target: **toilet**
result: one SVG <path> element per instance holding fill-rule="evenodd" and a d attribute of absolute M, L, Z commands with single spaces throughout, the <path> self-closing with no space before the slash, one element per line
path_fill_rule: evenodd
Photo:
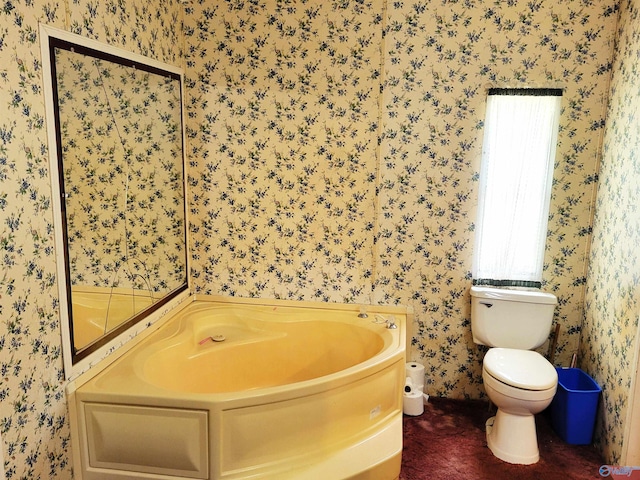
<path fill-rule="evenodd" d="M 532 350 L 542 345 L 547 339 L 550 332 L 554 311 L 557 300 L 554 295 L 539 291 L 513 290 L 490 287 L 472 286 L 471 291 L 471 322 L 473 342 L 490 347 L 483 360 L 483 380 L 486 393 L 497 409 L 497 413 L 486 422 L 486 434 L 488 447 L 496 457 L 506 462 L 516 464 L 535 464 L 539 459 L 539 454 L 534 415 L 545 409 L 551 402 L 555 394 L 558 379 L 555 367 L 538 353 Z"/>

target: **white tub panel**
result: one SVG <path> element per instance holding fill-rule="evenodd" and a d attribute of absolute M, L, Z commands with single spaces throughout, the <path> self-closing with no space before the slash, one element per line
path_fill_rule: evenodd
<path fill-rule="evenodd" d="M 356 444 L 372 434 L 372 430 L 387 422 L 402 409 L 400 393 L 404 371 L 400 361 L 383 370 L 345 386 L 314 395 L 284 401 L 222 411 L 220 426 L 220 456 L 221 478 L 243 478 L 255 475 L 259 478 L 264 469 L 272 473 L 278 470 L 279 462 L 283 471 L 279 478 L 289 478 L 285 472 L 293 468 L 314 462 L 314 456 L 329 455 L 352 444 Z"/>
<path fill-rule="evenodd" d="M 116 470 L 203 479 L 208 478 L 208 412 L 204 411 L 94 403 L 86 403 L 84 406 L 88 444 L 88 457 L 89 469 L 93 469 L 97 479 L 102 477 L 98 470 Z"/>

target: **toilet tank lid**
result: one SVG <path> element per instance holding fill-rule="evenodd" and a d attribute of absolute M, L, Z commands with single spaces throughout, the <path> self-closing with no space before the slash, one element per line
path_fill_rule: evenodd
<path fill-rule="evenodd" d="M 558 302 L 556 296 L 550 293 L 537 290 L 516 290 L 492 287 L 476 286 L 471 286 L 471 296 L 473 297 L 508 301 L 543 304 L 551 304 L 555 305 Z"/>

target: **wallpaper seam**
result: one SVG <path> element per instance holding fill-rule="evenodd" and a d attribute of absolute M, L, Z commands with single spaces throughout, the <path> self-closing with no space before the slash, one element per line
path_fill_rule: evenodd
<path fill-rule="evenodd" d="M 380 194 L 382 153 L 381 149 L 382 137 L 384 134 L 383 125 L 383 121 L 386 74 L 385 61 L 385 57 L 387 25 L 387 0 L 382 0 L 382 31 L 380 45 L 379 57 L 380 79 L 378 89 L 378 99 L 377 104 L 378 108 L 377 117 L 378 122 L 377 131 L 377 139 L 375 151 L 375 172 L 373 230 L 373 239 L 371 255 L 371 260 L 372 270 L 370 291 L 368 296 L 370 305 L 377 303 L 376 299 L 379 264 L 379 240 L 378 242 L 380 227 L 379 215 L 380 209 Z"/>

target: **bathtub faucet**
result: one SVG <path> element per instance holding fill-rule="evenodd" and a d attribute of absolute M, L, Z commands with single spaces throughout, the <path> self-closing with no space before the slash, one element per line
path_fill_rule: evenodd
<path fill-rule="evenodd" d="M 396 323 L 395 322 L 395 317 L 392 315 L 386 318 L 383 316 L 379 314 L 378 313 L 375 317 L 374 323 L 384 323 L 388 329 L 394 329 L 398 328 Z"/>

